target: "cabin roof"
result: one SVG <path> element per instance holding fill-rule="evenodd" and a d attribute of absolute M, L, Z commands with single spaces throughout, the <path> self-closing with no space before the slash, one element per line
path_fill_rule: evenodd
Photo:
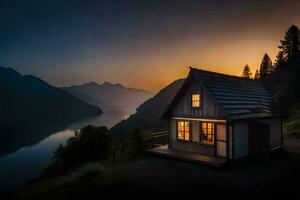
<path fill-rule="evenodd" d="M 222 108 L 227 116 L 228 120 L 234 120 L 256 118 L 262 118 L 278 116 L 284 115 L 283 114 L 278 105 L 274 101 L 270 93 L 263 85 L 261 81 L 213 72 L 194 68 L 190 68 L 190 73 L 186 80 L 186 83 L 189 82 L 189 79 L 195 79 L 199 84 L 207 89 L 213 98 Z M 166 117 L 181 94 L 185 89 L 188 84 L 183 84 L 182 88 L 180 89 L 170 105 L 162 117 Z"/>

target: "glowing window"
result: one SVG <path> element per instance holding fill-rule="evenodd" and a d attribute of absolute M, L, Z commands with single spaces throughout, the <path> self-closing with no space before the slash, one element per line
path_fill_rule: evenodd
<path fill-rule="evenodd" d="M 186 121 L 178 121 L 177 124 L 177 136 L 179 140 L 184 140 L 189 141 L 190 139 L 190 123 Z"/>
<path fill-rule="evenodd" d="M 200 107 L 200 102 L 201 104 L 200 99 L 200 94 L 192 94 L 192 107 Z"/>
<path fill-rule="evenodd" d="M 201 142 L 206 143 L 213 144 L 214 142 L 214 134 L 215 136 L 214 131 L 215 133 L 214 127 L 214 123 L 204 122 L 202 122 L 201 124 L 202 128 L 201 126 L 202 133 L 201 136 Z"/>

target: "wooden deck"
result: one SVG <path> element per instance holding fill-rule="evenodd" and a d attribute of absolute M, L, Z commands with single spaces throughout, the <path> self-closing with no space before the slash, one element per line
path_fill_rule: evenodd
<path fill-rule="evenodd" d="M 182 160 L 196 163 L 213 167 L 217 167 L 219 168 L 224 166 L 226 162 L 226 159 L 216 157 L 201 155 L 194 153 L 187 152 L 171 149 L 168 148 L 168 145 L 164 145 L 164 146 L 153 148 L 149 150 L 148 151 L 149 154 L 166 157 L 174 159 Z"/>

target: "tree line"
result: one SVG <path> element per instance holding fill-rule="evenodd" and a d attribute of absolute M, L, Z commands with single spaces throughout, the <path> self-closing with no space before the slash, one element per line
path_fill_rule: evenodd
<path fill-rule="evenodd" d="M 254 75 L 254 77 L 248 64 L 244 67 L 242 75 L 242 77 L 246 78 L 263 79 L 267 78 L 267 77 L 279 68 L 280 68 L 300 57 L 300 31 L 298 27 L 294 25 L 292 25 L 285 34 L 283 39 L 281 40 L 280 41 L 279 51 L 276 57 L 274 64 L 273 65 L 272 61 L 267 53 L 264 54 L 260 67 L 260 69 L 255 71 Z"/>

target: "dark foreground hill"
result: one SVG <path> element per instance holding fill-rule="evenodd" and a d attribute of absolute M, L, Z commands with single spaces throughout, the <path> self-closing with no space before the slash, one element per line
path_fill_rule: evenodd
<path fill-rule="evenodd" d="M 137 126 L 139 126 L 145 129 L 153 131 L 157 131 L 162 129 L 166 129 L 167 125 L 166 121 L 160 119 L 162 114 L 170 103 L 177 92 L 183 83 L 185 79 L 180 79 L 173 82 L 159 92 L 153 97 L 142 104 L 137 109 L 137 113 L 131 116 L 127 119 L 122 121 L 113 127 L 111 130 L 114 134 L 120 137 L 126 136 L 129 133 Z"/>
<path fill-rule="evenodd" d="M 119 161 L 113 164 L 106 165 L 102 165 L 98 163 L 90 163 L 62 176 L 41 179 L 30 183 L 15 193 L 7 194 L 7 197 L 16 197 L 15 199 L 37 200 L 76 199 L 92 199 L 96 196 L 103 197 L 107 195 L 111 198 L 119 198 L 121 193 L 123 198 L 144 199 L 170 198 L 178 199 L 178 197 L 182 197 L 182 199 L 195 198 L 195 192 L 189 191 L 196 191 L 203 197 L 210 199 L 259 199 L 278 199 L 278 197 L 292 197 L 289 199 L 300 199 L 299 187 L 300 171 L 300 139 L 284 137 L 285 151 L 272 152 L 271 159 L 267 162 L 261 162 L 257 163 L 253 161 L 240 160 L 233 163 L 226 169 L 216 169 L 194 163 L 190 163 L 178 160 L 148 156 L 142 157 L 139 159 Z"/>
<path fill-rule="evenodd" d="M 76 120 L 87 117 L 101 114 L 101 109 L 90 105 L 78 99 L 64 90 L 54 87 L 50 85 L 38 78 L 30 75 L 23 76 L 13 69 L 0 67 L 0 122 L 0 135 L 1 139 L 0 146 L 0 155 L 15 151 L 16 150 L 23 146 L 34 144 L 47 136 L 53 132 L 65 127 L 70 123 Z"/>

